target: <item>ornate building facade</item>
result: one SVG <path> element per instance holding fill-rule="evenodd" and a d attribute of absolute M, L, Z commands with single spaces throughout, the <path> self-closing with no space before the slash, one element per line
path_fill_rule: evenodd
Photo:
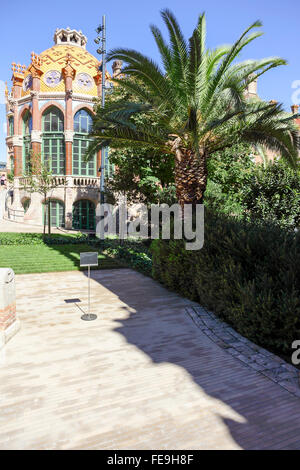
<path fill-rule="evenodd" d="M 6 88 L 7 132 L 7 155 L 8 169 L 13 170 L 14 180 L 12 193 L 7 204 L 7 214 L 9 218 L 27 223 L 43 224 L 44 202 L 43 197 L 37 193 L 29 193 L 24 190 L 24 178 L 29 167 L 31 155 L 39 155 L 43 163 L 47 163 L 56 179 L 57 186 L 50 192 L 51 224 L 68 228 L 94 230 L 97 207 L 99 203 L 99 169 L 101 165 L 101 150 L 87 164 L 84 157 L 88 145 L 95 99 L 101 97 L 101 85 L 102 75 L 100 62 L 86 50 L 87 39 L 82 32 L 67 28 L 56 30 L 54 36 L 54 46 L 39 54 L 31 53 L 31 62 L 28 67 L 13 63 L 12 88 L 10 93 Z M 113 66 L 114 75 L 121 72 L 117 61 Z M 106 71 L 106 79 L 109 83 L 110 75 Z M 107 163 L 106 174 L 111 169 Z"/>

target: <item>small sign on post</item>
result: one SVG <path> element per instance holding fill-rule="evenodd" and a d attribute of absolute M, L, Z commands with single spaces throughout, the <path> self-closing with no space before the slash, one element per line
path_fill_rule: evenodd
<path fill-rule="evenodd" d="M 81 316 L 81 319 L 87 321 L 95 320 L 98 316 L 90 313 L 90 267 L 93 266 L 98 266 L 98 252 L 83 252 L 81 253 L 80 254 L 80 267 L 88 267 L 88 313 Z"/>

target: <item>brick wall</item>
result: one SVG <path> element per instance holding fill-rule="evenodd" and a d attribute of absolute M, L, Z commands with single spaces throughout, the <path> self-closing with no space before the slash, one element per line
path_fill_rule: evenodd
<path fill-rule="evenodd" d="M 2 331 L 8 328 L 16 319 L 16 303 L 14 302 L 0 310 L 0 331 Z"/>

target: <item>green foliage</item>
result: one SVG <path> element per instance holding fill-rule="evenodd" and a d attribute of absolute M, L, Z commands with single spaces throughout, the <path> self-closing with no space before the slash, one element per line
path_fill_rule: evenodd
<path fill-rule="evenodd" d="M 158 152 L 156 148 L 131 146 L 123 149 L 110 149 L 109 162 L 115 165 L 116 170 L 112 176 L 105 182 L 106 192 L 106 197 L 108 202 L 114 202 L 114 194 L 119 193 L 126 193 L 127 202 L 143 202 L 147 204 L 172 201 L 171 203 L 175 202 L 174 169 L 174 160 L 171 154 Z M 126 102 L 130 100 L 134 103 L 136 98 L 130 93 L 120 87 L 116 86 L 108 97 L 107 102 L 113 105 L 117 101 L 122 101 Z M 142 112 L 137 115 L 132 116 L 132 121 L 141 124 L 150 121 L 153 126 L 157 126 L 158 122 L 153 114 L 148 115 Z"/>
<path fill-rule="evenodd" d="M 25 245 L 47 245 L 80 244 L 88 242 L 88 236 L 85 234 L 80 234 L 82 233 L 67 235 L 62 234 L 54 235 L 50 235 L 45 236 L 39 233 L 14 233 L 2 232 L 0 235 L 0 245 L 10 245 L 14 246 Z"/>
<path fill-rule="evenodd" d="M 14 169 L 11 169 L 7 174 L 7 180 L 11 183 L 13 183 L 14 179 Z"/>
<path fill-rule="evenodd" d="M 224 149 L 242 140 L 249 143 L 263 145 L 281 154 L 292 166 L 296 166 L 300 142 L 297 128 L 293 122 L 297 115 L 290 116 L 284 112 L 281 104 L 245 99 L 245 93 L 249 84 L 268 71 L 286 63 L 282 58 L 274 57 L 258 60 L 248 60 L 237 64 L 236 60 L 245 47 L 263 33 L 254 30 L 261 27 L 261 23 L 256 21 L 245 30 L 233 45 L 219 47 L 212 50 L 206 47 L 206 22 L 204 14 L 200 15 L 191 37 L 187 42 L 178 23 L 171 11 L 164 9 L 161 14 L 169 35 L 169 41 L 165 40 L 160 30 L 155 26 L 150 27 L 161 57 L 162 68 L 152 60 L 135 50 L 120 48 L 110 51 L 107 60 L 124 60 L 123 77 L 114 80 L 118 87 L 129 94 L 128 99 L 120 98 L 113 102 L 107 102 L 105 108 L 98 107 L 94 121 L 92 136 L 94 140 L 89 150 L 90 156 L 103 145 L 108 145 L 112 148 L 119 149 L 130 147 L 155 149 L 162 154 L 168 153 L 185 155 L 189 152 L 200 158 L 205 158 L 215 152 Z"/>
<path fill-rule="evenodd" d="M 278 353 L 289 354 L 292 342 L 300 336 L 300 235 L 276 227 L 259 225 L 239 221 L 234 218 L 212 214 L 206 211 L 205 220 L 205 236 L 204 247 L 198 251 L 186 251 L 182 240 L 154 240 L 151 246 L 153 254 L 153 277 L 180 294 L 198 302 L 232 325 L 238 332 L 260 345 Z"/>
<path fill-rule="evenodd" d="M 174 162 L 168 154 L 159 154 L 155 151 L 151 152 L 147 149 L 128 148 L 121 150 L 114 150 L 110 151 L 110 162 L 114 164 L 117 168 L 113 176 L 106 181 L 106 189 L 109 201 L 114 193 L 126 193 L 127 202 L 143 202 L 147 204 L 162 202 L 166 202 L 170 199 L 175 201 L 175 187 L 173 182 Z"/>
<path fill-rule="evenodd" d="M 300 172 L 292 170 L 282 162 L 277 162 L 271 165 L 264 166 L 258 166 L 253 170 L 245 185 L 240 188 L 240 198 L 245 210 L 245 217 L 252 220 L 269 222 L 284 227 L 293 229 L 300 226 Z"/>
<path fill-rule="evenodd" d="M 151 275 L 152 270 L 152 266 L 151 253 L 146 243 L 141 242 L 143 241 L 124 240 L 123 244 L 121 245 L 119 239 L 110 239 L 106 238 L 101 244 L 103 248 L 103 253 L 107 255 L 118 259 L 122 261 L 128 266 L 133 268 L 149 276 Z"/>
<path fill-rule="evenodd" d="M 208 173 L 209 175 L 207 189 L 205 195 L 205 203 L 207 207 L 228 214 L 233 214 L 241 216 L 243 212 L 242 193 L 243 189 L 248 183 L 249 178 L 255 166 L 253 159 L 253 149 L 249 144 L 239 143 L 221 151 L 214 153 L 208 161 Z"/>
<path fill-rule="evenodd" d="M 48 197 L 48 192 L 55 188 L 60 184 L 53 175 L 48 162 L 42 163 L 42 155 L 40 152 L 36 152 L 30 151 L 30 164 L 28 170 L 28 172 L 24 174 L 24 181 L 22 189 L 31 193 L 38 193 L 43 196 L 44 202 L 43 202 L 47 207 L 49 223 L 48 224 L 48 235 L 52 234 L 51 233 L 50 214 L 50 200 Z M 45 235 L 46 217 L 46 211 L 44 211 L 44 233 Z"/>

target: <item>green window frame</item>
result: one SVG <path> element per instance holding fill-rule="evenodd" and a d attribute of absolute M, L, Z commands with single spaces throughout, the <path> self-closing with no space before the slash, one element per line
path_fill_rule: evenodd
<path fill-rule="evenodd" d="M 27 110 L 24 115 L 23 120 L 23 142 L 22 155 L 23 171 L 25 174 L 29 172 L 31 167 L 30 163 L 31 151 L 31 140 L 32 122 L 32 118 L 31 113 Z"/>
<path fill-rule="evenodd" d="M 42 147 L 42 160 L 44 164 L 48 166 L 53 175 L 65 175 L 65 146 L 63 130 L 64 128 L 64 120 L 62 112 L 57 108 L 51 106 L 43 115 L 42 122 L 43 126 Z"/>
<path fill-rule="evenodd" d="M 8 121 L 9 125 L 9 136 L 13 136 L 14 134 L 14 120 L 13 116 L 10 116 Z"/>
<path fill-rule="evenodd" d="M 80 199 L 82 200 L 77 201 L 73 204 L 72 225 L 73 228 L 79 230 L 95 230 L 96 224 L 96 214 L 95 207 L 94 203 L 89 200 L 85 199 Z"/>
<path fill-rule="evenodd" d="M 97 164 L 96 155 L 87 162 L 85 160 L 85 156 L 88 146 L 92 140 L 89 135 L 92 129 L 92 117 L 88 111 L 84 109 L 81 109 L 75 114 L 74 119 L 74 133 L 75 131 L 73 142 L 72 170 L 73 176 L 86 176 L 97 177 Z"/>
<path fill-rule="evenodd" d="M 47 133 L 48 132 L 52 133 L 53 132 L 63 132 L 64 130 L 64 121 L 63 114 L 59 109 L 54 106 L 52 106 L 45 111 L 43 115 L 43 132 Z"/>
<path fill-rule="evenodd" d="M 65 225 L 65 210 L 64 203 L 61 201 L 55 199 L 51 199 L 50 202 L 50 216 L 51 226 L 54 227 L 64 227 Z M 48 206 L 44 204 L 43 203 L 43 208 L 42 221 L 44 221 L 44 218 L 46 214 L 46 225 L 48 225 Z"/>
<path fill-rule="evenodd" d="M 109 147 L 105 147 L 104 149 L 105 155 L 105 178 L 110 178 L 114 173 L 115 169 L 115 165 L 111 163 L 110 164 L 109 157 Z"/>
<path fill-rule="evenodd" d="M 92 130 L 92 124 L 93 122 L 92 117 L 89 113 L 89 112 L 84 109 L 81 109 L 75 114 L 74 119 L 74 132 L 82 134 L 82 133 L 87 134 L 89 134 Z"/>
<path fill-rule="evenodd" d="M 87 162 L 85 160 L 85 155 L 89 144 L 92 140 L 82 134 L 75 134 L 73 144 L 72 172 L 74 176 L 89 176 L 94 177 L 97 175 L 96 160 L 96 155 Z"/>

